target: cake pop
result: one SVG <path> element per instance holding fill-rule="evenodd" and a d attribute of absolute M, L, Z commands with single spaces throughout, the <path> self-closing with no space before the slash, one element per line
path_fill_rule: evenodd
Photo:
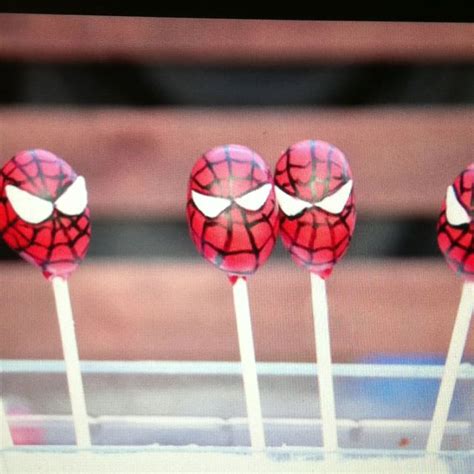
<path fill-rule="evenodd" d="M 438 241 L 439 247 L 451 269 L 464 280 L 462 292 L 449 347 L 433 417 L 427 443 L 427 451 L 432 453 L 440 451 L 455 386 L 458 371 L 468 334 L 474 308 L 474 163 L 468 166 L 454 181 L 448 188 L 437 225 Z"/>
<path fill-rule="evenodd" d="M 254 273 L 269 257 L 274 247 L 278 231 L 278 212 L 271 173 L 269 167 L 257 153 L 244 146 L 236 145 L 227 145 L 214 148 L 200 157 L 192 169 L 188 189 L 186 213 L 191 237 L 199 253 L 208 261 L 228 275 L 233 286 L 234 306 L 236 317 L 251 442 L 253 448 L 260 451 L 265 448 L 265 442 L 256 368 L 246 278 Z"/>
<path fill-rule="evenodd" d="M 86 255 L 89 245 L 91 228 L 86 186 L 84 178 L 77 175 L 66 162 L 50 152 L 38 149 L 19 152 L 0 169 L 0 232 L 5 242 L 25 260 L 40 269 L 45 277 L 52 283 L 54 293 L 65 363 L 77 445 L 86 448 L 90 447 L 91 443 L 75 333 L 67 279 Z"/>
<path fill-rule="evenodd" d="M 286 150 L 278 160 L 275 171 L 275 188 L 280 210 L 280 231 L 282 241 L 295 263 L 326 279 L 331 273 L 335 264 L 342 258 L 348 247 L 354 230 L 356 218 L 353 193 L 353 183 L 351 171 L 343 153 L 335 147 L 323 141 L 309 140 L 297 143 Z"/>
<path fill-rule="evenodd" d="M 67 278 L 84 258 L 88 250 L 90 238 L 90 214 L 87 205 L 87 193 L 84 178 L 77 175 L 66 162 L 46 150 L 30 150 L 20 152 L 4 165 L 0 173 L 0 233 L 7 244 L 28 262 L 40 268 L 47 278 L 58 276 Z"/>
<path fill-rule="evenodd" d="M 438 221 L 437 230 L 439 247 L 451 269 L 466 280 L 474 281 L 474 163 L 466 168 L 454 181 L 447 189 L 446 197 L 442 205 L 441 213 Z"/>
<path fill-rule="evenodd" d="M 211 263 L 231 276 L 248 276 L 254 273 L 269 257 L 274 247 L 277 234 L 277 208 L 270 169 L 259 155 L 245 147 L 236 144 L 214 148 L 199 158 L 192 169 L 188 191 L 187 214 L 191 237 L 200 254 Z"/>
<path fill-rule="evenodd" d="M 305 140 L 291 146 L 281 154 L 275 169 L 275 189 L 280 210 L 279 214 L 281 239 L 296 264 L 310 271 L 312 302 L 318 366 L 318 379 L 320 399 L 324 449 L 328 452 L 334 451 L 338 448 L 334 393 L 332 377 L 329 327 L 325 279 L 332 273 L 334 266 L 346 253 L 354 230 L 356 218 L 353 191 L 353 182 L 350 167 L 343 153 L 333 145 L 320 140 Z"/>

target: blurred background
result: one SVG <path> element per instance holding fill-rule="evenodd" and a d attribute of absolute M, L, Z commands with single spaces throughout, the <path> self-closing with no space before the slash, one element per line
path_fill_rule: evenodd
<path fill-rule="evenodd" d="M 189 238 L 185 218 L 185 195 L 189 171 L 200 153 L 224 143 L 238 143 L 255 149 L 273 166 L 284 148 L 301 139 L 314 138 L 330 141 L 346 153 L 353 170 L 359 219 L 350 249 L 327 283 L 334 360 L 340 362 L 401 358 L 421 359 L 445 357 L 463 282 L 450 272 L 437 248 L 435 224 L 446 189 L 460 171 L 472 161 L 474 102 L 473 24 L 145 18 L 56 15 L 0 14 L 0 157 L 2 164 L 23 148 L 45 148 L 64 158 L 87 179 L 94 229 L 88 258 L 70 281 L 81 359 L 239 360 L 230 286 L 224 274 L 200 259 Z M 294 265 L 279 243 L 271 260 L 249 281 L 257 359 L 269 361 L 315 361 L 308 273 Z M 62 358 L 51 289 L 38 271 L 20 260 L 0 242 L 0 279 L 3 296 L 0 323 L 0 358 Z M 470 338 L 463 358 L 474 360 L 474 339 Z"/>

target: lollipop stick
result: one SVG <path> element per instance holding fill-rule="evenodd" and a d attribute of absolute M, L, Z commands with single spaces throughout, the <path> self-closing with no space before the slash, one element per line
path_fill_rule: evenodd
<path fill-rule="evenodd" d="M 81 448 L 89 448 L 91 444 L 84 393 L 79 362 L 79 358 L 77 345 L 74 328 L 74 324 L 69 294 L 68 284 L 66 280 L 56 276 L 52 281 L 61 336 L 63 350 L 66 367 L 67 378 L 72 409 L 77 446 Z"/>
<path fill-rule="evenodd" d="M 2 398 L 0 398 L 0 449 L 4 449 L 9 448 L 14 446 L 8 423 L 6 418 L 6 414 Z"/>
<path fill-rule="evenodd" d="M 318 380 L 320 399 L 322 426 L 324 451 L 329 452 L 337 450 L 338 446 L 334 393 L 331 366 L 331 355 L 329 331 L 327 299 L 325 282 L 322 278 L 315 274 L 311 273 L 311 285 L 312 301 L 317 358 L 318 370 Z"/>
<path fill-rule="evenodd" d="M 443 436 L 448 417 L 458 371 L 467 337 L 474 307 L 474 282 L 465 282 L 463 288 L 458 310 L 442 378 L 427 444 L 426 448 L 427 452 L 434 453 L 440 451 Z"/>
<path fill-rule="evenodd" d="M 242 367 L 243 379 L 250 435 L 251 445 L 254 450 L 261 451 L 265 449 L 265 441 L 258 382 L 254 349 L 248 293 L 246 280 L 238 277 L 233 286 L 234 307 L 236 316 L 239 345 Z"/>

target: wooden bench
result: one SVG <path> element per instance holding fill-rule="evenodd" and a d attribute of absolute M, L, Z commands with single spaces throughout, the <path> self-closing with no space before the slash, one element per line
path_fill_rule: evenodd
<path fill-rule="evenodd" d="M 81 358 L 91 359 L 238 360 L 238 348 L 231 288 L 225 275 L 205 263 L 169 263 L 156 259 L 148 262 L 124 261 L 88 261 L 71 277 L 70 284 Z M 340 263 L 328 283 L 333 356 L 336 361 L 354 361 L 371 353 L 404 354 L 446 353 L 461 290 L 461 283 L 440 261 L 351 261 Z M 267 361 L 313 361 L 315 357 L 309 282 L 309 274 L 288 262 L 270 262 L 249 280 L 249 284 L 257 359 Z M 51 288 L 36 270 L 25 265 L 2 264 L 0 275 L 2 294 L 2 317 L 0 321 L 0 358 L 61 358 L 61 348 Z M 466 350 L 466 356 L 474 357 L 474 339 L 470 337 Z"/>
<path fill-rule="evenodd" d="M 158 109 L 148 112 L 135 109 L 7 108 L 0 109 L 0 127 L 2 135 L 0 154 L 5 159 L 21 149 L 40 147 L 52 150 L 61 155 L 88 178 L 91 204 L 95 214 L 121 216 L 183 217 L 187 179 L 195 159 L 208 149 L 219 144 L 238 142 L 254 149 L 273 165 L 286 147 L 299 140 L 316 136 L 336 144 L 348 155 L 355 176 L 358 207 L 361 213 L 381 215 L 437 215 L 446 189 L 453 179 L 472 159 L 472 125 L 474 121 L 474 109 L 437 107 L 425 110 L 402 108 L 384 108 L 355 110 L 263 109 L 254 108 L 217 110 L 199 109 Z"/>
<path fill-rule="evenodd" d="M 287 64 L 317 61 L 333 62 L 388 61 L 396 60 L 423 61 L 441 60 L 446 61 L 473 60 L 472 42 L 474 24 L 391 22 L 354 22 L 258 20 L 143 18 L 43 15 L 0 14 L 0 58 L 14 60 L 55 61 L 63 62 L 124 60 L 134 62 L 213 63 L 268 63 Z"/>

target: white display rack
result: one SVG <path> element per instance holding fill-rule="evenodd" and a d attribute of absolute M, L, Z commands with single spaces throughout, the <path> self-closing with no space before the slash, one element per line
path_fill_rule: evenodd
<path fill-rule="evenodd" d="M 137 472 L 177 471 L 202 470 L 228 472 L 260 470 L 286 472 L 319 469 L 323 472 L 359 472 L 357 466 L 366 472 L 387 471 L 392 472 L 474 472 L 474 365 L 461 364 L 441 453 L 429 456 L 424 451 L 443 367 L 438 365 L 333 364 L 338 434 L 340 449 L 335 456 L 323 453 L 317 378 L 317 365 L 304 363 L 258 363 L 258 370 L 267 447 L 265 453 L 251 453 L 239 362 L 135 361 L 81 361 L 93 447 L 89 450 L 76 450 L 64 365 L 62 361 L 38 360 L 1 360 L 0 388 L 7 414 L 7 421 L 14 438 L 25 438 L 29 443 L 6 448 L 1 451 L 2 472 L 31 472 L 56 466 L 51 472 L 75 472 L 80 464 L 82 472 L 127 472 L 127 464 Z"/>

